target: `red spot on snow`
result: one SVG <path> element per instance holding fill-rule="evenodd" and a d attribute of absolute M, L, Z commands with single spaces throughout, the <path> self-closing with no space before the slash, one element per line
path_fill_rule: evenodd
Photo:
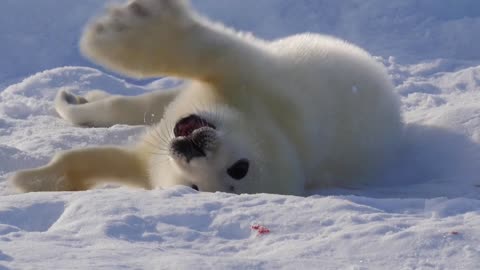
<path fill-rule="evenodd" d="M 453 235 L 459 235 L 460 233 L 456 231 L 451 231 L 450 234 Z"/>
<path fill-rule="evenodd" d="M 257 235 L 261 235 L 270 233 L 270 230 L 264 226 L 257 224 L 255 224 L 251 226 L 251 229 L 257 231 Z"/>

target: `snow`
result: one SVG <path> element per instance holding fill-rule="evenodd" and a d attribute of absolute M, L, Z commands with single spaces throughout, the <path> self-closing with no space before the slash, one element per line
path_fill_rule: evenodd
<path fill-rule="evenodd" d="M 46 164 L 57 151 L 94 145 L 133 143 L 144 128 L 119 125 L 109 128 L 75 128 L 59 118 L 53 109 L 53 97 L 62 88 L 81 94 L 92 89 L 101 89 L 115 94 L 134 95 L 183 83 L 170 77 L 141 83 L 109 74 L 81 58 L 76 43 L 83 24 L 104 5 L 104 1 L 6 0 L 0 10 L 1 57 L 0 66 L 0 269 L 338 269 L 478 269 L 480 265 L 480 118 L 480 34 L 480 2 L 473 0 L 414 0 L 392 1 L 370 0 L 357 1 L 201 0 L 193 2 L 201 11 L 228 24 L 267 38 L 273 38 L 304 31 L 318 31 L 342 37 L 368 49 L 387 67 L 401 97 L 407 128 L 400 155 L 370 185 L 321 190 L 306 197 L 261 194 L 239 195 L 220 193 L 200 193 L 186 187 L 148 191 L 110 186 L 85 192 L 39 193 L 17 194 L 5 179 L 14 171 Z M 252 225 L 266 226 L 271 233 L 259 235 Z M 360 90 L 352 85 L 352 93 Z"/>
<path fill-rule="evenodd" d="M 475 212 L 480 206 L 480 201 L 469 199 L 376 199 L 348 196 L 314 196 L 306 198 L 274 195 L 239 195 L 198 193 L 186 187 L 179 187 L 168 190 L 140 191 L 123 189 L 90 191 L 79 193 L 8 195 L 2 204 L 0 218 L 5 221 L 0 230 L 4 261 L 13 268 L 48 269 L 284 269 L 305 269 L 337 269 L 386 269 L 393 264 L 398 269 L 422 268 L 474 269 L 478 262 L 480 235 L 477 230 L 480 220 Z M 258 235 L 250 226 L 258 223 L 269 227 L 270 234 Z"/>

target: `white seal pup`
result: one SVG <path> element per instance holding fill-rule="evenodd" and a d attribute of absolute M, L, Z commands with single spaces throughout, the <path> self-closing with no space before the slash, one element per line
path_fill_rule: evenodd
<path fill-rule="evenodd" d="M 119 123 L 128 124 L 143 124 L 145 114 L 163 115 L 160 121 L 148 129 L 142 140 L 136 145 L 128 147 L 95 147 L 58 153 L 45 167 L 17 172 L 11 180 L 22 191 L 88 190 L 101 182 L 110 181 L 146 188 L 186 185 L 201 191 L 218 191 L 238 193 L 272 193 L 301 195 L 314 188 L 349 185 L 364 180 L 393 155 L 402 134 L 402 123 L 398 99 L 384 67 L 363 50 L 342 40 L 317 34 L 301 34 L 270 42 L 231 30 L 194 12 L 186 0 L 135 0 L 114 7 L 86 27 L 80 42 L 82 52 L 90 59 L 114 71 L 130 76 L 140 78 L 171 75 L 187 79 L 191 82 L 176 90 L 155 92 L 135 97 L 112 96 L 98 90 L 83 97 L 64 92 L 59 93 L 56 100 L 56 109 L 61 116 L 75 124 L 86 124 L 92 126 L 108 126 Z"/>

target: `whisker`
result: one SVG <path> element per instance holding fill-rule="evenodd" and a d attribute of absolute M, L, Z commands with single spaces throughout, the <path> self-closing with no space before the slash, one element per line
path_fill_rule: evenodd
<path fill-rule="evenodd" d="M 169 156 L 169 154 L 162 152 L 148 151 L 147 153 L 160 156 Z"/>
<path fill-rule="evenodd" d="M 154 127 L 155 136 L 156 134 L 157 138 L 163 142 L 163 144 L 168 145 L 169 143 L 169 142 L 165 137 L 165 136 L 160 133 L 159 129 L 155 128 Z"/>
<path fill-rule="evenodd" d="M 161 124 L 163 124 L 162 127 L 164 128 L 160 128 L 160 131 L 162 135 L 162 137 L 166 138 L 167 142 L 168 141 L 174 140 L 172 139 L 175 138 L 175 135 L 173 134 L 173 126 L 170 126 L 167 120 L 166 120 Z M 170 130 L 171 128 L 172 130 Z"/>
<path fill-rule="evenodd" d="M 173 124 L 172 126 L 170 121 L 165 119 L 165 122 L 164 127 L 166 128 L 162 129 L 167 133 L 167 138 L 168 136 L 169 140 L 171 140 L 176 137 L 175 136 L 173 133 L 173 130 L 174 126 Z"/>
<path fill-rule="evenodd" d="M 160 145 L 157 143 L 152 142 L 149 140 L 145 138 L 144 141 L 148 145 L 153 147 L 153 149 L 161 151 L 165 153 L 165 154 L 169 154 L 170 153 L 168 148 L 164 148 Z"/>

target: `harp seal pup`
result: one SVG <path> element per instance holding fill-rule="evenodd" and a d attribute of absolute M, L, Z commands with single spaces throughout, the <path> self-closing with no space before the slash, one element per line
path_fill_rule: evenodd
<path fill-rule="evenodd" d="M 186 0 L 134 0 L 113 7 L 86 26 L 80 42 L 81 50 L 86 57 L 109 69 L 131 77 L 142 78 L 170 75 L 188 79 L 189 83 L 170 91 L 159 91 L 133 97 L 110 95 L 105 92 L 93 91 L 84 96 L 77 96 L 67 92 L 58 92 L 55 104 L 58 114 L 73 124 L 95 126 L 110 126 L 114 124 L 143 125 L 145 114 L 163 115 L 162 119 L 149 128 L 138 144 L 131 146 L 110 146 L 86 148 L 58 153 L 47 166 L 15 173 L 11 179 L 20 191 L 68 191 L 89 189 L 101 182 L 109 181 L 148 189 L 178 185 L 186 185 L 201 191 L 243 193 L 271 193 L 301 195 L 316 188 L 342 186 L 364 181 L 393 156 L 401 138 L 403 128 L 398 98 L 384 67 L 363 50 L 342 40 L 318 34 L 308 33 L 291 36 L 270 42 L 230 29 L 195 12 Z"/>

